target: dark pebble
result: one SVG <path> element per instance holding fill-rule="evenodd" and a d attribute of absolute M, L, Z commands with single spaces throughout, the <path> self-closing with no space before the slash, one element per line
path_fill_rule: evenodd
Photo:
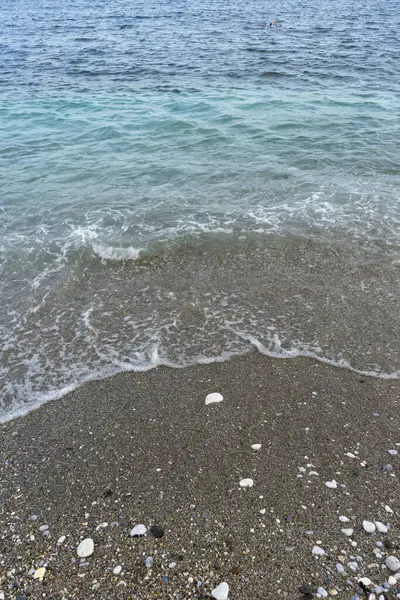
<path fill-rule="evenodd" d="M 389 549 L 393 549 L 395 548 L 395 544 L 390 540 L 389 539 L 385 539 L 383 543 L 384 543 L 385 548 Z"/>
<path fill-rule="evenodd" d="M 155 525 L 154 525 L 150 527 L 150 531 L 151 535 L 155 538 L 162 538 L 164 535 L 164 530 L 162 527 Z"/>
<path fill-rule="evenodd" d="M 110 497 L 113 493 L 114 492 L 110 489 L 106 489 L 108 490 L 105 490 L 104 495 L 104 497 Z"/>
<path fill-rule="evenodd" d="M 238 575 L 240 574 L 240 570 L 239 566 L 233 566 L 231 570 L 233 575 Z"/>
<path fill-rule="evenodd" d="M 306 598 L 311 598 L 314 594 L 316 590 L 316 588 L 315 587 L 308 584 L 304 584 L 299 587 L 299 592 Z"/>

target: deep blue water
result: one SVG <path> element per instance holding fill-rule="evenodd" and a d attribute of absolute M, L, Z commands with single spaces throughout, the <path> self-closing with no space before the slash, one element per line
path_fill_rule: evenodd
<path fill-rule="evenodd" d="M 400 1 L 246 2 L 112 2 L 0 0 L 0 350 L 0 398 L 3 414 L 23 410 L 91 377 L 163 363 L 178 365 L 230 356 L 254 347 L 279 357 L 302 353 L 380 375 L 397 376 L 400 366 L 397 333 L 399 324 L 400 153 Z"/>

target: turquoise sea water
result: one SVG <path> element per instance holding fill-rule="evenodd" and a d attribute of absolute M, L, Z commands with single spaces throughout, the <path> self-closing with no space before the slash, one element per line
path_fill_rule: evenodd
<path fill-rule="evenodd" d="M 2 415 L 6 417 L 61 394 L 88 379 L 130 369 L 145 369 L 160 363 L 177 365 L 223 358 L 255 348 L 278 357 L 305 354 L 382 376 L 398 377 L 400 371 L 399 332 L 400 144 L 400 2 L 290 1 L 286 3 L 182 2 L 53 2 L 0 0 L 0 279 L 0 394 Z M 273 17 L 277 27 L 266 26 Z"/>

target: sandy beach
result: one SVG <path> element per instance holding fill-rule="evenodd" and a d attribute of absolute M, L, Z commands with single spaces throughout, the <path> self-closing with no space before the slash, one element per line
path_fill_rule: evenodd
<path fill-rule="evenodd" d="M 210 598 L 226 591 L 218 586 L 225 581 L 229 587 L 229 598 L 247 600 L 336 596 L 340 598 L 394 598 L 400 590 L 385 562 L 389 555 L 396 555 L 399 542 L 398 429 L 400 382 L 366 377 L 308 359 L 275 360 L 254 353 L 230 361 L 181 369 L 158 368 L 144 373 L 124 374 L 92 383 L 25 416 L 1 426 L 1 505 L 0 590 L 6 600 L 29 598 L 85 599 L 94 598 Z M 86 559 L 77 557 L 77 545 L 87 537 L 94 541 L 94 553 Z M 223 402 L 205 406 L 205 397 L 214 391 L 223 394 Z M 147 527 L 146 536 L 131 537 L 131 530 L 140 523 Z M 362 521 L 379 522 L 378 531 L 366 533 Z M 242 479 L 253 479 L 253 487 L 241 488 Z M 364 576 L 368 593 L 357 582 Z"/>

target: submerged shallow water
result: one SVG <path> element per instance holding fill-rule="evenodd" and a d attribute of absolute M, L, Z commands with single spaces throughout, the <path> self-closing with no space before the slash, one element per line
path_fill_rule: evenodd
<path fill-rule="evenodd" d="M 312 2 L 265 5 L 255 0 L 243 6 L 215 1 L 143 3 L 74 1 L 70 5 L 20 0 L 12 4 L 0 2 L 3 35 L 0 44 L 0 279 L 0 399 L 3 419 L 56 396 L 88 379 L 130 369 L 145 369 L 160 363 L 178 365 L 226 358 L 254 347 L 275 357 L 305 354 L 380 376 L 398 377 L 400 194 L 400 2 Z M 276 28 L 265 26 L 274 17 Z"/>

